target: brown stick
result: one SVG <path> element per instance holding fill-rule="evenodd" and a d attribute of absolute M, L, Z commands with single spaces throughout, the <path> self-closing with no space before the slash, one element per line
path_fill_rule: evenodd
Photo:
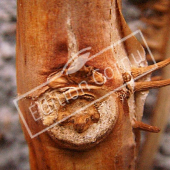
<path fill-rule="evenodd" d="M 130 33 L 120 12 L 120 2 L 115 0 L 104 1 L 102 0 L 84 0 L 80 1 L 72 0 L 67 1 L 59 0 L 52 0 L 48 1 L 42 0 L 18 0 L 17 44 L 17 85 L 18 94 L 21 95 L 44 83 L 49 75 L 55 72 L 59 72 L 73 55 L 77 52 L 87 47 L 91 47 L 91 55 L 95 54 L 119 40 Z M 30 165 L 32 170 L 40 170 L 45 169 L 56 170 L 87 170 L 91 169 L 96 170 L 114 170 L 135 169 L 136 145 L 129 116 L 129 112 L 127 103 L 116 99 L 118 119 L 115 125 L 103 142 L 99 143 L 93 142 L 95 146 L 89 149 L 77 151 L 63 148 L 64 142 L 53 139 L 55 135 L 51 135 L 46 131 L 31 140 L 23 123 L 22 124 L 26 139 L 28 143 L 30 156 Z M 33 98 L 25 98 L 19 101 L 20 109 L 24 118 L 31 130 L 33 135 L 45 128 L 42 121 L 36 122 L 33 121 L 29 110 L 30 106 L 34 102 Z M 111 49 L 97 56 L 97 59 L 93 59 L 87 62 L 85 66 L 90 66 L 93 68 L 97 68 L 102 71 L 107 67 L 115 69 L 115 50 Z M 131 42 L 131 44 L 121 45 L 117 47 L 117 53 L 122 56 L 126 56 L 127 52 L 132 53 L 133 50 L 143 51 L 136 39 L 133 37 L 126 42 Z M 121 73 L 117 73 L 115 77 L 107 83 L 104 89 L 108 90 L 112 90 L 120 86 L 123 82 Z M 36 93 L 36 97 L 50 89 L 46 87 Z"/>
<path fill-rule="evenodd" d="M 165 60 L 164 60 L 153 65 L 147 66 L 149 67 L 139 68 L 132 68 L 132 74 L 134 78 L 139 76 L 148 72 L 148 74 L 151 72 L 155 71 L 164 67 L 168 65 L 169 63 L 170 65 L 170 58 L 169 58 Z"/>
<path fill-rule="evenodd" d="M 135 129 L 146 131 L 149 132 L 156 133 L 160 132 L 160 129 L 154 126 L 149 125 L 142 122 L 136 121 L 135 122 L 133 126 L 134 130 Z"/>
<path fill-rule="evenodd" d="M 159 88 L 169 85 L 170 85 L 170 79 L 166 79 L 168 80 L 153 81 L 149 82 L 136 82 L 135 85 L 135 91 L 145 91 L 150 89 Z"/>

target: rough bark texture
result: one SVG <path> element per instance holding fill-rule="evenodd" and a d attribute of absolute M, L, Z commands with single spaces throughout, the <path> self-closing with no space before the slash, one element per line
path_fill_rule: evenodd
<path fill-rule="evenodd" d="M 101 1 L 103 0 L 84 0 L 80 1 L 72 0 L 65 1 L 61 0 L 52 0 L 48 1 L 42 0 L 18 0 L 17 44 L 17 73 L 18 95 L 24 94 L 39 85 L 45 82 L 49 75 L 63 67 L 68 60 L 73 55 L 80 50 L 87 47 L 91 47 L 91 55 L 95 54 L 119 40 L 130 33 L 122 17 L 120 10 L 120 2 L 115 0 Z M 24 126 L 23 128 L 29 148 L 31 169 L 34 170 L 46 169 L 71 170 L 75 169 L 78 170 L 100 170 L 116 170 L 135 169 L 135 162 L 139 141 L 139 131 L 137 130 L 134 132 L 131 124 L 132 122 L 127 100 L 117 100 L 118 114 L 118 119 L 116 124 L 110 134 L 103 141 L 92 148 L 84 151 L 78 151 L 61 148 L 56 141 L 51 138 L 49 134 L 45 132 L 31 140 Z M 116 70 L 115 63 L 120 61 L 125 56 L 130 53 L 137 54 L 137 50 L 141 51 L 142 57 L 144 53 L 138 42 L 133 37 L 124 43 L 120 44 L 115 48 L 108 50 L 100 55 L 95 59 L 90 60 L 86 64 L 102 71 L 108 66 Z M 32 128 L 32 132 L 35 133 L 43 128 L 42 122 L 38 123 L 33 122 L 30 118 L 30 114 L 28 109 L 31 104 L 32 100 L 27 98 L 20 101 L 19 104 L 21 110 L 28 123 L 28 126 Z M 113 79 L 106 83 L 107 90 L 112 90 L 123 84 L 122 71 L 119 67 L 120 72 L 116 73 Z M 145 93 L 137 92 L 136 97 L 135 105 L 140 107 L 134 108 L 133 112 L 136 112 L 136 119 L 140 122 L 142 114 L 144 99 L 140 101 L 141 96 L 146 96 Z M 131 65 L 138 66 L 130 57 Z M 127 63 L 127 70 L 130 71 L 130 67 Z M 136 134 L 136 140 L 134 136 Z"/>

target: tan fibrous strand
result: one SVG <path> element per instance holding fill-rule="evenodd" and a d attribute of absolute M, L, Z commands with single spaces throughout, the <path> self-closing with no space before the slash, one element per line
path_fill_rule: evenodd
<path fill-rule="evenodd" d="M 69 82 L 66 77 L 63 76 L 59 77 L 58 78 L 58 74 L 54 76 L 49 80 L 48 86 L 51 88 L 59 88 L 64 86 L 69 85 Z"/>
<path fill-rule="evenodd" d="M 90 66 L 88 67 L 84 66 L 82 69 L 75 73 L 68 75 L 64 74 L 66 73 L 59 72 L 53 75 L 48 77 L 48 86 L 53 89 L 63 87 L 67 87 L 75 85 L 73 84 L 77 84 L 81 83 L 82 80 L 89 83 L 90 84 L 92 84 L 96 86 L 100 86 L 103 85 L 106 81 L 105 77 L 100 73 L 96 71 L 91 67 Z M 66 71 L 67 73 L 67 70 Z"/>
<path fill-rule="evenodd" d="M 150 89 L 159 88 L 169 85 L 170 85 L 170 79 L 166 79 L 168 80 L 153 81 L 147 82 L 137 82 L 136 81 L 134 90 L 137 91 L 146 91 Z"/>
<path fill-rule="evenodd" d="M 131 69 L 131 73 L 133 77 L 134 78 L 135 78 L 142 75 L 147 73 L 148 72 L 149 73 L 155 71 L 168 65 L 169 63 L 170 65 L 170 58 L 169 58 L 165 60 L 160 62 L 153 65 L 147 66 L 149 67 L 134 68 Z"/>

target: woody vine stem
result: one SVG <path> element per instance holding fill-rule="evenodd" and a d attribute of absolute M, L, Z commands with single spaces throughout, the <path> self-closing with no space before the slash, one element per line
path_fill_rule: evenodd
<path fill-rule="evenodd" d="M 52 0 L 48 1 L 42 0 L 18 0 L 17 43 L 17 88 L 19 96 L 21 96 L 30 90 L 31 92 L 23 98 L 20 97 L 19 107 L 22 114 L 21 118 L 21 122 L 26 139 L 28 143 L 30 155 L 30 165 L 32 170 L 49 169 L 55 170 L 70 169 L 85 170 L 94 169 L 117 169 L 121 170 L 130 169 L 132 170 L 136 168 L 136 163 L 140 141 L 140 130 L 152 132 L 159 132 L 159 128 L 145 124 L 141 122 L 144 102 L 149 89 L 162 87 L 170 84 L 170 80 L 150 81 L 150 75 L 154 70 L 162 68 L 170 63 L 169 59 L 154 65 L 148 66 L 143 48 L 130 31 L 122 15 L 121 8 L 121 2 L 118 0 L 110 0 L 106 1 L 100 0 L 84 0 L 80 1 L 72 0 Z M 33 118 L 30 112 L 33 106 L 35 106 L 34 111 L 37 115 Z M 35 138 L 31 139 L 29 134 L 38 134 Z M 35 90 L 31 90 L 42 85 Z M 27 131 L 29 127 L 29 133 Z"/>

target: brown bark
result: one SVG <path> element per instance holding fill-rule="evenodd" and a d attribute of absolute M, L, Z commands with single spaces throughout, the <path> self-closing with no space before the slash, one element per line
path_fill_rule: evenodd
<path fill-rule="evenodd" d="M 112 0 L 105 1 L 99 0 L 84 0 L 80 1 L 72 0 L 65 1 L 59 0 L 52 0 L 48 1 L 42 0 L 18 0 L 17 44 L 17 74 L 18 94 L 21 95 L 44 83 L 49 75 L 61 69 L 67 62 L 70 57 L 74 53 L 87 47 L 91 47 L 91 55 L 93 55 L 121 39 L 130 33 L 121 13 L 120 1 Z M 47 131 L 32 139 L 29 136 L 23 123 L 23 130 L 29 147 L 30 157 L 30 165 L 32 170 L 48 169 L 69 170 L 77 169 L 78 170 L 95 170 L 99 169 L 103 170 L 117 169 L 121 170 L 130 169 L 135 169 L 135 164 L 136 156 L 139 144 L 139 130 L 133 131 L 132 124 L 134 117 L 137 121 L 141 121 L 143 104 L 140 99 L 145 93 L 136 92 L 135 99 L 134 103 L 132 102 L 131 106 L 135 104 L 134 110 L 129 110 L 129 97 L 126 93 L 125 97 L 120 90 L 115 94 L 117 97 L 116 101 L 118 118 L 115 125 L 109 134 L 106 134 L 103 140 L 96 143 L 90 149 L 83 146 L 79 151 L 69 149 L 64 145 L 62 141 L 53 138 Z M 137 49 L 144 56 L 143 50 L 134 37 L 133 37 L 114 48 L 110 49 L 100 55 L 96 58 L 88 61 L 85 65 L 99 69 L 101 74 L 104 74 L 104 69 L 108 67 L 112 68 L 116 73 L 113 78 L 105 83 L 104 88 L 108 92 L 124 84 L 123 75 L 131 67 L 126 63 L 127 68 L 124 71 L 120 66 L 116 68 L 115 62 L 121 65 L 121 60 L 125 56 L 132 53 L 137 57 Z M 42 121 L 36 123 L 31 120 L 31 116 L 28 108 L 34 100 L 31 98 L 25 98 L 19 102 L 20 109 L 29 126 L 34 134 L 44 128 Z M 129 57 L 134 68 L 139 66 Z M 124 89 L 127 93 L 130 89 Z M 130 91 L 132 97 L 134 91 Z M 136 140 L 134 136 L 136 134 Z"/>

